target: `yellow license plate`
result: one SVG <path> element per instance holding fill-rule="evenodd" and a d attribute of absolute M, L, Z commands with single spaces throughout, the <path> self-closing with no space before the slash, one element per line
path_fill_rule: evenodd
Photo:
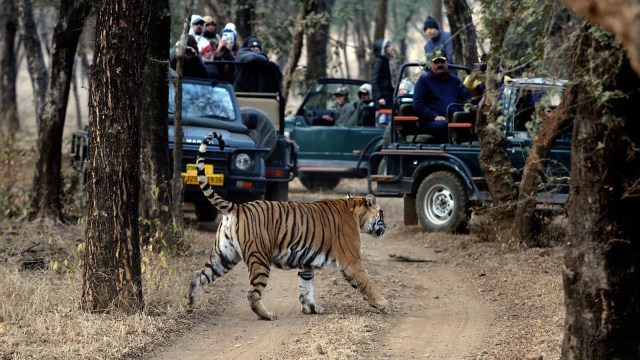
<path fill-rule="evenodd" d="M 224 174 L 214 174 L 214 170 L 213 165 L 209 164 L 205 164 L 204 170 L 208 180 L 209 184 L 213 186 L 223 186 L 224 182 Z M 187 164 L 187 171 L 181 174 L 183 181 L 188 185 L 198 185 L 197 173 L 197 169 L 196 164 Z"/>

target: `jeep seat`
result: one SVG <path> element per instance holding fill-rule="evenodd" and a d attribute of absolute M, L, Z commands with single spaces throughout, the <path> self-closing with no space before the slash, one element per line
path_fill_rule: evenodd
<path fill-rule="evenodd" d="M 473 129 L 473 125 L 475 122 L 475 112 L 469 112 L 457 111 L 451 116 L 451 120 L 449 125 L 450 137 L 452 141 L 459 144 L 472 141 L 475 138 Z M 464 124 L 472 124 L 470 125 L 462 125 Z"/>
<path fill-rule="evenodd" d="M 428 134 L 418 133 L 418 121 L 419 119 L 415 114 L 412 103 L 403 103 L 399 105 L 397 114 L 394 118 L 397 133 L 404 138 L 406 142 L 417 143 L 433 143 L 435 139 L 435 136 Z"/>

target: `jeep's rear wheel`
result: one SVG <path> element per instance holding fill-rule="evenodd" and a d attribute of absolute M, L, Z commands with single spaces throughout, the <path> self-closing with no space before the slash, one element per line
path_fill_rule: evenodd
<path fill-rule="evenodd" d="M 326 191 L 335 189 L 340 182 L 340 178 L 336 176 L 326 175 L 316 175 L 300 174 L 299 177 L 300 181 L 306 189 L 313 192 L 320 191 Z"/>
<path fill-rule="evenodd" d="M 461 180 L 455 175 L 449 172 L 441 171 L 432 174 L 425 178 L 418 189 L 416 205 L 417 214 L 421 225 L 428 231 L 459 231 L 466 223 L 466 212 L 469 200 L 466 190 Z"/>
<path fill-rule="evenodd" d="M 196 216 L 197 220 L 201 222 L 206 222 L 215 221 L 216 217 L 217 217 L 218 211 L 211 203 L 202 201 L 194 203 Z"/>

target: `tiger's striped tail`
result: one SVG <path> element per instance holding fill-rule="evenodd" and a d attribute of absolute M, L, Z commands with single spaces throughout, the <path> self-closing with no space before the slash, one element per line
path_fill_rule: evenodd
<path fill-rule="evenodd" d="M 229 213 L 233 208 L 235 204 L 224 199 L 215 193 L 213 189 L 209 183 L 204 169 L 207 147 L 213 138 L 217 139 L 220 150 L 224 150 L 225 144 L 221 134 L 214 131 L 209 134 L 206 138 L 204 138 L 200 146 L 196 162 L 198 181 L 201 188 L 204 194 L 208 199 L 217 209 L 225 214 Z"/>

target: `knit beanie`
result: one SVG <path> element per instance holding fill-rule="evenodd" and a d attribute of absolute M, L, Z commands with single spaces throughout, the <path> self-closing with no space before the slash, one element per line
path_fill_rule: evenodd
<path fill-rule="evenodd" d="M 423 26 L 423 31 L 426 31 L 427 28 L 435 28 L 436 30 L 440 30 L 438 22 L 432 17 L 431 16 L 427 16 Z"/>
<path fill-rule="evenodd" d="M 221 34 L 221 38 L 227 38 L 228 40 L 231 44 L 235 44 L 236 42 L 236 29 L 235 24 L 231 23 L 228 23 L 222 31 Z"/>

